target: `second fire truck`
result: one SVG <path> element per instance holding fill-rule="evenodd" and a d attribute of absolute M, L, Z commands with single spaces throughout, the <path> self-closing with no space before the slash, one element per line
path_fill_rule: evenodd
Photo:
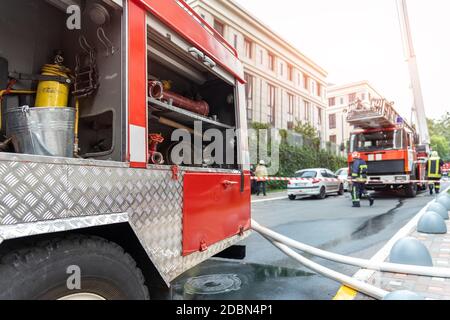
<path fill-rule="evenodd" d="M 415 197 L 419 189 L 426 189 L 426 172 L 425 168 L 428 155 L 425 149 L 421 147 L 415 129 L 406 123 L 395 110 L 392 103 L 384 99 L 372 99 L 369 104 L 358 101 L 349 106 L 347 121 L 356 128 L 350 135 L 350 145 L 349 164 L 353 162 L 351 153 L 357 151 L 368 164 L 368 177 L 367 190 L 403 190 L 407 196 Z"/>

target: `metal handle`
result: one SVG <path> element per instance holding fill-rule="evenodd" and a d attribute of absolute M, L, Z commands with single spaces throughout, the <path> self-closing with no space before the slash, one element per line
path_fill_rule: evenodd
<path fill-rule="evenodd" d="M 196 58 L 199 59 L 205 59 L 205 56 L 203 52 L 202 52 L 198 49 L 194 47 L 192 47 L 188 49 L 188 52 Z"/>
<path fill-rule="evenodd" d="M 216 66 L 216 64 L 212 59 L 205 55 L 203 59 L 204 64 L 211 68 L 217 67 Z"/>
<path fill-rule="evenodd" d="M 230 181 L 228 180 L 224 180 L 226 181 L 222 181 L 224 182 L 222 183 L 225 188 L 228 188 L 233 186 L 238 185 L 238 182 Z"/>

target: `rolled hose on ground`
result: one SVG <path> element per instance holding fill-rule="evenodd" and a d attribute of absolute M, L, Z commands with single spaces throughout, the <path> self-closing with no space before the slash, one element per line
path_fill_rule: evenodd
<path fill-rule="evenodd" d="M 383 299 L 389 292 L 364 282 L 343 274 L 327 268 L 308 259 L 299 254 L 285 245 L 267 237 L 265 238 L 272 243 L 276 247 L 281 251 L 290 257 L 294 259 L 309 269 L 314 271 L 324 276 L 332 279 L 346 286 L 371 297 L 378 299 Z"/>
<path fill-rule="evenodd" d="M 450 268 L 428 267 L 409 265 L 397 264 L 385 262 L 374 262 L 369 260 L 351 257 L 333 253 L 316 248 L 299 242 L 286 237 L 260 225 L 256 221 L 252 220 L 252 229 L 263 235 L 266 239 L 270 239 L 292 248 L 302 251 L 302 252 L 328 260 L 344 264 L 358 267 L 366 269 L 379 271 L 423 276 L 443 278 L 450 278 Z"/>

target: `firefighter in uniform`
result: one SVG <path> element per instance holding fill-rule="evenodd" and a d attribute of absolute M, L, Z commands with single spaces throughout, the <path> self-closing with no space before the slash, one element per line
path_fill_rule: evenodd
<path fill-rule="evenodd" d="M 371 207 L 374 203 L 374 199 L 367 193 L 365 189 L 365 185 L 367 181 L 367 174 L 368 168 L 367 164 L 361 157 L 360 152 L 355 152 L 352 154 L 353 162 L 351 170 L 352 176 L 352 195 L 353 207 L 361 207 L 360 202 L 363 195 L 365 195 L 368 197 Z"/>
<path fill-rule="evenodd" d="M 435 190 L 437 195 L 438 193 L 439 195 L 441 184 L 440 186 L 440 181 L 442 177 L 442 167 L 444 164 L 442 160 L 441 160 L 437 151 L 433 151 L 427 163 L 427 174 L 428 180 L 432 181 L 434 181 L 429 183 L 430 195 L 433 195 L 433 190 Z"/>
<path fill-rule="evenodd" d="M 266 181 L 263 179 L 268 177 L 268 171 L 266 167 L 266 164 L 264 160 L 261 160 L 256 168 L 255 173 L 256 177 L 262 179 L 257 181 L 257 191 L 256 195 L 259 196 L 262 190 L 264 196 L 266 197 L 267 196 L 266 191 Z"/>

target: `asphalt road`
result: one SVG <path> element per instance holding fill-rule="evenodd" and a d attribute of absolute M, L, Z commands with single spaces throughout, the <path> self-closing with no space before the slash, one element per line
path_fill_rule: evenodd
<path fill-rule="evenodd" d="M 330 196 L 324 200 L 306 199 L 291 201 L 287 199 L 264 202 L 252 203 L 252 217 L 261 224 L 298 241 L 333 252 L 364 258 L 371 258 L 390 238 L 425 206 L 433 198 L 427 193 L 422 193 L 413 199 L 405 198 L 398 194 L 374 193 L 376 200 L 374 207 L 369 207 L 368 201 L 362 203 L 363 208 L 352 208 L 349 194 L 342 196 Z M 254 234 L 240 244 L 247 245 L 247 255 L 244 261 L 236 261 L 220 259 L 212 259 L 191 270 L 175 281 L 172 287 L 172 299 L 202 300 L 229 299 L 262 300 L 266 299 L 301 300 L 325 300 L 332 299 L 339 288 L 340 284 L 309 271 L 279 251 L 258 234 Z M 358 269 L 316 258 L 308 257 L 330 268 L 352 276 Z"/>

